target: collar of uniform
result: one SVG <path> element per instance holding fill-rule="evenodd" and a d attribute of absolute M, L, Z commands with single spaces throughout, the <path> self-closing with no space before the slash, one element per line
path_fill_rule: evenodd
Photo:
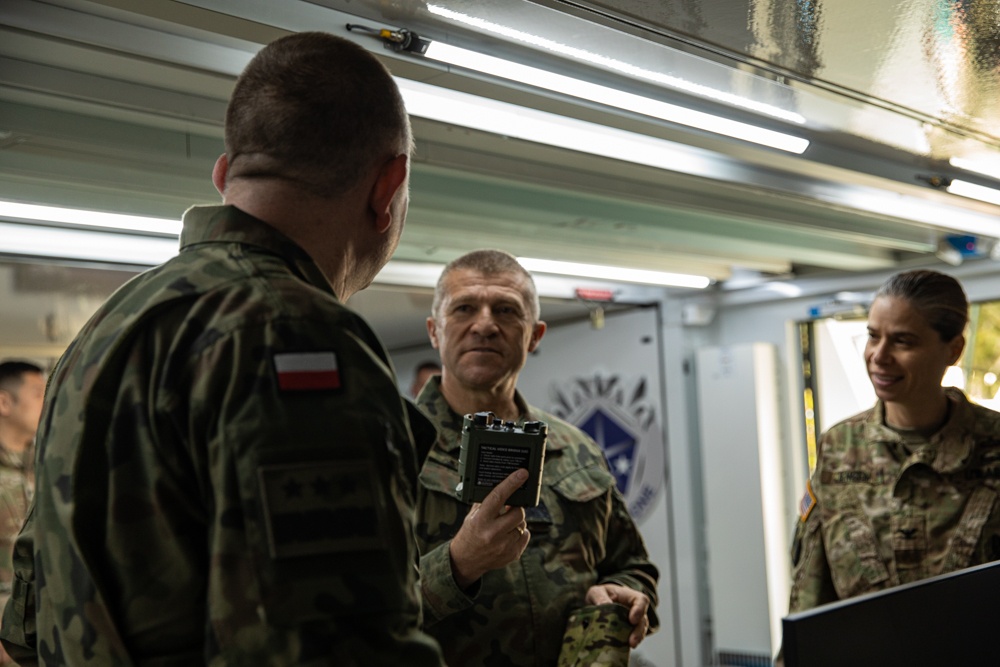
<path fill-rule="evenodd" d="M 418 464 L 422 466 L 424 461 L 437 439 L 438 433 L 436 426 L 418 406 L 408 397 L 402 396 L 405 405 L 416 449 Z"/>
<path fill-rule="evenodd" d="M 194 206 L 185 212 L 180 240 L 180 251 L 197 244 L 208 243 L 236 243 L 255 246 L 283 258 L 303 280 L 324 291 L 332 293 L 332 289 L 322 272 L 305 250 L 275 228 L 232 205 Z"/>
<path fill-rule="evenodd" d="M 437 375 L 429 378 L 416 399 L 416 403 L 425 413 L 429 415 L 434 423 L 439 426 L 438 433 L 437 448 L 450 452 L 459 448 L 463 418 L 452 409 L 445 399 L 440 389 L 441 377 Z"/>
<path fill-rule="evenodd" d="M 970 461 L 974 445 L 974 434 L 972 429 L 975 419 L 972 406 L 962 391 L 953 387 L 947 387 L 944 392 L 951 404 L 951 413 L 944 427 L 931 437 L 931 443 L 937 447 L 937 455 L 932 466 L 940 472 L 949 473 L 962 468 Z"/>
<path fill-rule="evenodd" d="M 440 449 L 450 452 L 460 448 L 464 416 L 454 411 L 445 399 L 440 389 L 441 375 L 430 377 L 415 402 L 440 425 L 438 444 Z M 519 412 L 521 424 L 526 420 L 535 420 L 544 421 L 550 425 L 546 444 L 546 451 L 562 449 L 567 445 L 562 438 L 552 432 L 551 418 L 546 414 L 534 408 L 527 403 L 519 391 L 515 389 L 514 400 Z"/>
<path fill-rule="evenodd" d="M 33 462 L 33 447 L 28 447 L 25 451 L 19 452 L 9 450 L 0 443 L 0 467 L 18 470 L 26 470 L 30 468 Z"/>
<path fill-rule="evenodd" d="M 974 442 L 973 435 L 970 428 L 974 420 L 972 407 L 962 391 L 950 386 L 945 391 L 946 398 L 952 403 L 948 420 L 940 430 L 931 436 L 930 443 L 937 453 L 931 465 L 937 472 L 950 473 L 961 468 L 970 460 Z M 865 435 L 867 442 L 884 442 L 895 448 L 902 447 L 903 441 L 900 435 L 885 425 L 885 405 L 880 399 L 871 411 L 866 422 Z"/>

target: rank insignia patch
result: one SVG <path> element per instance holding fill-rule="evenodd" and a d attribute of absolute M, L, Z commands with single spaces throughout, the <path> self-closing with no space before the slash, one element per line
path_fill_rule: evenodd
<path fill-rule="evenodd" d="M 385 525 L 379 482 L 373 473 L 372 464 L 366 460 L 343 461 L 261 466 L 258 470 L 264 508 L 264 515 L 271 558 L 278 559 L 288 557 L 383 549 L 389 548 L 380 527 Z"/>

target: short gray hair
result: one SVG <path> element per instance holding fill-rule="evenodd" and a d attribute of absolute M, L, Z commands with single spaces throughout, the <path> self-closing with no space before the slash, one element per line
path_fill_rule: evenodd
<path fill-rule="evenodd" d="M 540 304 L 536 286 L 532 276 L 517 260 L 511 253 L 497 249 L 480 249 L 469 252 L 455 259 L 445 266 L 436 284 L 432 306 L 432 316 L 437 320 L 444 297 L 444 284 L 448 275 L 453 271 L 463 269 L 476 271 L 486 276 L 493 276 L 510 273 L 523 276 L 525 285 L 523 294 L 535 322 L 540 319 Z"/>

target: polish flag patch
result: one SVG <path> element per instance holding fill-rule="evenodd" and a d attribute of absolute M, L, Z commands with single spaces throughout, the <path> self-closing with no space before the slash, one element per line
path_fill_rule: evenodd
<path fill-rule="evenodd" d="M 338 389 L 341 385 L 336 356 L 332 351 L 319 352 L 274 354 L 273 358 L 274 366 L 277 376 L 279 389 L 286 391 L 305 391 Z"/>

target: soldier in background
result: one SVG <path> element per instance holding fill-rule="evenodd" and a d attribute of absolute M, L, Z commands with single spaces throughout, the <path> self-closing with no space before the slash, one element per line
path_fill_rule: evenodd
<path fill-rule="evenodd" d="M 793 571 L 790 611 L 794 612 L 1000 559 L 1000 507 L 997 490 L 1000 479 L 1000 414 L 969 401 L 959 389 L 941 387 L 945 370 L 960 359 L 965 343 L 963 332 L 968 321 L 968 300 L 958 280 L 934 270 L 913 270 L 891 276 L 878 291 L 870 309 L 864 360 L 878 400 L 874 407 L 832 427 L 820 438 L 816 468 L 804 495 L 792 553 Z"/>
<path fill-rule="evenodd" d="M 521 667 L 554 667 L 558 662 L 570 613 L 586 606 L 616 603 L 627 608 L 627 646 L 635 647 L 658 624 L 656 614 L 658 570 L 649 560 L 641 535 L 629 514 L 599 445 L 576 427 L 527 404 L 516 388 L 518 375 L 545 332 L 534 282 L 513 256 L 498 250 L 480 250 L 464 255 L 447 265 L 437 283 L 428 328 L 431 342 L 441 355 L 443 374 L 428 380 L 417 401 L 437 425 L 441 435 L 422 466 L 418 496 L 418 537 L 426 630 L 440 642 L 447 661 L 453 665 L 517 665 Z M 470 507 L 455 497 L 463 414 L 490 411 L 503 421 L 546 421 L 548 429 L 540 504 L 534 508 L 504 507 L 504 502 L 527 478 L 526 470 L 515 471 L 480 504 Z"/>
<path fill-rule="evenodd" d="M 9 600 L 13 578 L 12 551 L 14 541 L 24 522 L 34 489 L 34 441 L 42 408 L 45 385 L 45 378 L 41 367 L 29 362 L 12 360 L 0 363 L 0 608 Z M 0 664 L 9 664 L 10 660 L 5 651 L 0 648 Z"/>
<path fill-rule="evenodd" d="M 15 584 L 0 635 L 20 664 L 73 665 L 443 665 L 437 644 L 422 632 L 411 504 L 416 481 L 415 435 L 431 428 L 399 394 L 386 352 L 366 323 L 341 303 L 371 282 L 397 246 L 407 210 L 411 132 L 402 99 L 388 71 L 372 56 L 351 42 L 324 33 L 302 33 L 277 40 L 257 53 L 237 82 L 227 110 L 224 153 L 212 174 L 225 205 L 191 208 L 185 215 L 179 256 L 129 282 L 104 304 L 79 334 L 53 372 L 39 437 L 38 489 L 31 514 L 15 546 Z"/>
<path fill-rule="evenodd" d="M 415 369 L 413 379 L 410 389 L 410 394 L 414 399 L 419 393 L 430 377 L 441 374 L 441 365 L 431 359 L 420 363 Z"/>

